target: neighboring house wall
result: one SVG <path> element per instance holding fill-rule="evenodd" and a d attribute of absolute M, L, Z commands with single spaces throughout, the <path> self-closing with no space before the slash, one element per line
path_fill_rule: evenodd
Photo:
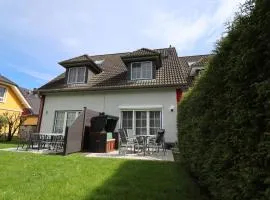
<path fill-rule="evenodd" d="M 27 116 L 26 122 L 25 120 L 23 124 L 24 125 L 27 126 L 25 125 L 30 126 L 36 126 L 38 121 L 38 116 L 36 115 L 29 115 L 31 116 Z"/>
<path fill-rule="evenodd" d="M 4 113 L 8 113 L 11 114 L 15 113 L 18 114 L 22 113 L 24 107 L 23 106 L 21 103 L 21 102 L 12 89 L 9 85 L 1 84 L 0 82 L 0 87 L 5 87 L 6 89 L 4 100 L 3 102 L 0 102 L 0 115 Z M 7 127 L 0 129 L 0 132 L 7 132 Z"/>
<path fill-rule="evenodd" d="M 10 87 L 11 86 L 6 85 L 2 85 L 0 82 L 0 86 L 6 88 L 6 92 L 5 97 L 3 102 L 0 102 L 0 114 L 4 113 L 5 112 L 21 112 L 23 111 L 23 107 L 20 101 L 16 95 Z"/>
<path fill-rule="evenodd" d="M 162 112 L 162 126 L 166 131 L 165 137 L 167 142 L 174 142 L 177 140 L 176 115 L 177 117 L 176 102 L 176 89 L 172 88 L 167 88 L 163 89 L 140 89 L 99 92 L 95 91 L 89 92 L 62 93 L 54 94 L 50 94 L 46 95 L 42 117 L 41 127 L 40 132 L 52 132 L 54 123 L 55 113 L 56 110 L 83 110 L 83 106 L 98 112 L 104 112 L 107 114 L 121 117 L 121 108 L 136 108 L 142 110 L 146 109 L 150 107 L 161 107 L 159 108 Z M 170 110 L 171 106 L 175 106 L 173 112 Z M 120 120 L 119 120 L 117 128 L 120 128 Z"/>

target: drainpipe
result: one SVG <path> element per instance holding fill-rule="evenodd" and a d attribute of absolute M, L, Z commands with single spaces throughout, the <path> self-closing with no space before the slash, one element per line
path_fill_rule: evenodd
<path fill-rule="evenodd" d="M 45 95 L 43 95 L 39 98 L 41 98 L 39 112 L 38 120 L 37 127 L 37 132 L 40 132 L 41 125 L 43 112 L 45 100 Z"/>

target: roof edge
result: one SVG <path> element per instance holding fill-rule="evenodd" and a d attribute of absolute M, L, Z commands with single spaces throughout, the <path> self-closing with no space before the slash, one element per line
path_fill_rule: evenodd
<path fill-rule="evenodd" d="M 117 90 L 136 89 L 149 89 L 154 88 L 152 89 L 163 88 L 178 88 L 185 89 L 188 85 L 188 83 L 183 83 L 185 84 L 173 84 L 163 85 L 165 84 L 156 85 L 142 86 L 144 87 L 139 86 L 135 86 L 119 87 L 120 86 L 105 87 L 101 88 L 103 87 L 97 88 L 99 87 L 91 88 L 68 88 L 62 89 L 64 88 L 56 89 L 45 89 L 37 90 L 37 93 L 42 94 L 46 93 L 67 92 L 72 92 L 91 91 L 100 91 Z"/>

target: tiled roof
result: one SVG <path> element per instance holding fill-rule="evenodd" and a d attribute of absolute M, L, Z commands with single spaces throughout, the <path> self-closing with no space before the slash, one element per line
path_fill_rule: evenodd
<path fill-rule="evenodd" d="M 157 51 L 145 48 L 140 48 L 142 49 L 139 49 L 135 51 L 128 53 L 121 57 L 124 57 L 122 58 L 131 57 L 135 57 L 146 56 L 157 55 L 161 53 L 159 52 L 157 52 Z"/>
<path fill-rule="evenodd" d="M 193 67 L 204 67 L 205 65 L 214 54 L 204 54 L 206 55 L 201 55 L 185 56 L 179 57 L 179 61 L 181 62 L 183 67 L 186 71 L 187 76 L 188 75 L 186 80 L 187 80 L 188 85 L 191 85 L 194 79 L 194 77 L 189 76 L 190 73 Z M 192 63 L 190 66 L 189 63 Z"/>
<path fill-rule="evenodd" d="M 38 115 L 39 113 L 40 102 L 40 98 L 37 95 L 33 94 L 33 92 L 32 91 L 25 88 L 19 88 L 22 94 L 27 101 L 31 107 L 32 112 L 34 115 Z"/>
<path fill-rule="evenodd" d="M 205 58 L 209 58 L 207 57 L 214 55 L 212 54 L 206 54 L 202 55 L 196 55 L 188 56 L 184 56 L 178 57 L 184 60 L 188 63 L 193 62 L 198 62 L 200 59 Z"/>
<path fill-rule="evenodd" d="M 128 53 L 107 54 L 103 55 L 89 56 L 90 59 L 94 61 L 100 60 L 104 60 L 99 66 L 102 70 L 102 72 L 91 77 L 86 84 L 68 85 L 65 82 L 65 73 L 60 75 L 48 83 L 38 89 L 38 91 L 43 92 L 61 91 L 78 90 L 103 90 L 114 89 L 137 88 L 143 88 L 166 87 L 185 87 L 187 83 L 186 79 L 187 75 L 187 71 L 178 57 L 175 48 L 169 48 L 150 50 L 144 48 L 137 51 L 135 51 L 137 55 L 143 55 L 143 53 L 150 53 L 155 54 L 166 55 L 161 57 L 162 66 L 156 70 L 156 78 L 151 80 L 128 80 L 127 72 L 127 68 L 121 58 L 127 55 L 132 55 Z M 84 55 L 83 57 L 79 57 L 68 60 L 71 61 L 85 59 Z M 133 51 L 132 54 L 133 55 L 135 54 Z"/>
<path fill-rule="evenodd" d="M 0 74 L 0 82 L 4 82 L 9 84 L 17 86 L 16 83 L 15 83 L 4 76 Z"/>
<path fill-rule="evenodd" d="M 85 54 L 83 55 L 69 59 L 58 63 L 60 64 L 60 65 L 68 63 L 72 63 L 79 62 L 89 61 L 90 59 L 88 55 Z"/>
<path fill-rule="evenodd" d="M 207 56 L 209 57 L 203 57 L 201 58 L 196 62 L 191 65 L 191 67 L 202 67 L 206 65 L 208 63 L 211 56 Z"/>

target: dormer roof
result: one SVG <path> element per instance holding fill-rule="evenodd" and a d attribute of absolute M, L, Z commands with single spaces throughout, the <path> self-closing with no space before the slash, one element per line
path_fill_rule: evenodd
<path fill-rule="evenodd" d="M 160 55 L 160 53 L 154 50 L 153 50 L 146 48 L 142 48 L 137 50 L 136 50 L 127 54 L 122 56 L 122 58 L 138 57 L 143 56 L 141 57 L 147 56 L 151 56 Z"/>
<path fill-rule="evenodd" d="M 132 62 L 145 61 L 153 61 L 155 62 L 157 67 L 161 67 L 161 55 L 158 51 L 145 48 L 140 48 L 142 49 L 139 49 L 129 53 L 122 56 L 121 57 L 121 58 L 126 65 Z"/>
<path fill-rule="evenodd" d="M 86 54 L 70 59 L 59 62 L 60 65 L 66 68 L 75 67 L 85 66 L 89 69 L 95 74 L 98 74 L 102 72 L 102 68 L 101 68 L 87 55 Z"/>

